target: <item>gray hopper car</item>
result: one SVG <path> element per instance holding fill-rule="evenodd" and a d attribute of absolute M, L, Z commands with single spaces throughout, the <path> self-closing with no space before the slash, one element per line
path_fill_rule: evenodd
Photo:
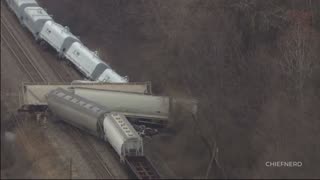
<path fill-rule="evenodd" d="M 135 130 L 125 117 L 124 115 L 115 112 L 111 112 L 105 107 L 97 104 L 89 100 L 76 95 L 69 91 L 61 88 L 57 88 L 49 93 L 47 97 L 49 109 L 58 117 L 62 120 L 74 126 L 84 130 L 109 142 L 115 150 L 119 155 L 122 162 L 124 161 L 126 156 L 143 156 L 143 144 L 142 139 Z"/>
<path fill-rule="evenodd" d="M 144 119 L 143 122 L 147 124 L 151 124 L 163 126 L 167 126 L 170 113 L 171 98 L 166 96 L 157 96 L 140 94 L 127 92 L 107 91 L 96 90 L 84 88 L 75 87 L 71 89 L 75 94 L 88 99 L 92 100 L 97 103 L 103 106 L 107 107 L 112 111 L 120 112 L 128 118 L 133 119 Z"/>

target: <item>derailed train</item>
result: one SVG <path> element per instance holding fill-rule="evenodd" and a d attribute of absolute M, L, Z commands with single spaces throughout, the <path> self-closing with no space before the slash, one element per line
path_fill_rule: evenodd
<path fill-rule="evenodd" d="M 144 154 L 143 141 L 137 132 L 128 121 L 125 116 L 120 113 L 108 110 L 108 107 L 102 106 L 92 101 L 77 95 L 70 91 L 62 88 L 58 88 L 48 93 L 47 98 L 48 104 L 50 111 L 62 120 L 72 125 L 103 139 L 111 144 L 113 148 L 120 157 L 121 162 L 127 165 L 136 176 L 139 179 L 160 179 L 161 177 L 157 170 Z"/>
<path fill-rule="evenodd" d="M 37 42 L 41 44 L 48 44 L 57 51 L 59 57 L 68 59 L 79 71 L 89 79 L 95 81 L 103 82 L 122 83 L 127 83 L 128 81 L 127 77 L 123 77 L 118 74 L 108 65 L 102 61 L 98 55 L 94 52 L 90 50 L 74 35 L 70 32 L 68 27 L 64 27 L 54 21 L 50 15 L 42 8 L 38 4 L 35 0 L 6 0 L 9 7 L 15 14 L 18 18 L 21 24 L 27 28 L 32 34 Z"/>
<path fill-rule="evenodd" d="M 136 131 L 128 121 L 125 116 L 119 113 L 115 112 L 110 112 L 107 108 L 89 100 L 75 94 L 67 90 L 60 88 L 58 88 L 50 92 L 47 96 L 48 105 L 51 112 L 62 120 L 72 125 L 90 133 L 105 140 L 110 143 L 120 157 L 120 161 L 124 162 L 126 157 L 138 157 L 143 156 L 143 143 L 141 138 Z"/>

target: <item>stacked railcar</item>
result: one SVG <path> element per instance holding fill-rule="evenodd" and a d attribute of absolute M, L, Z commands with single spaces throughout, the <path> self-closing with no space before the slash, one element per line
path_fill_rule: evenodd
<path fill-rule="evenodd" d="M 162 127 L 166 126 L 168 122 L 167 120 L 170 115 L 170 105 L 172 100 L 168 97 L 162 96 L 144 95 L 135 93 L 108 91 L 94 90 L 90 89 L 73 87 L 72 91 L 76 94 L 83 97 L 91 100 L 101 105 L 109 108 L 110 110 L 120 112 L 126 116 L 132 122 L 147 124 L 151 126 L 158 126 Z"/>
<path fill-rule="evenodd" d="M 57 23 L 49 16 L 45 10 L 38 6 L 37 2 L 34 0 L 5 0 L 10 8 L 16 15 L 20 21 L 22 25 L 26 26 L 28 30 L 32 33 L 36 40 L 41 42 L 41 44 L 47 43 L 52 47 L 58 52 L 59 57 L 64 57 L 72 62 L 79 71 L 86 77 L 91 80 L 102 82 L 123 83 L 127 83 L 128 81 L 127 77 L 122 77 L 113 70 L 105 63 L 93 52 L 86 48 L 78 38 L 69 31 L 69 28 L 63 26 Z"/>
<path fill-rule="evenodd" d="M 124 162 L 126 157 L 135 156 L 143 156 L 143 144 L 142 139 L 135 130 L 125 117 L 125 116 L 116 112 L 110 112 L 107 108 L 87 99 L 83 98 L 80 96 L 76 95 L 69 91 L 59 88 L 50 92 L 47 97 L 49 109 L 57 116 L 66 122 L 74 126 L 84 130 L 109 142 L 120 157 L 121 161 Z"/>

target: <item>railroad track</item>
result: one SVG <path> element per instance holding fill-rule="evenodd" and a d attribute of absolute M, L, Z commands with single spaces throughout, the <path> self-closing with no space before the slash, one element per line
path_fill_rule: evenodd
<path fill-rule="evenodd" d="M 19 64 L 23 71 L 27 73 L 32 82 L 46 82 L 46 80 L 32 61 L 32 58 L 27 54 L 31 54 L 29 50 L 28 49 L 24 49 L 17 39 L 15 34 L 17 34 L 16 31 L 9 22 L 9 21 L 9 17 L 6 17 L 5 13 L 10 13 L 6 8 L 2 8 L 3 12 L 1 12 L 1 25 L 5 27 L 2 29 L 6 30 L 1 34 L 1 38 L 9 48 L 10 50 L 16 58 L 18 60 Z M 60 66 L 62 68 L 52 68 L 52 70 L 55 74 L 58 79 L 62 81 L 66 81 L 64 77 L 69 77 L 70 81 L 71 80 L 71 76 L 67 69 L 66 69 L 65 65 L 61 64 L 57 61 L 51 61 L 44 58 L 51 68 L 52 67 L 56 67 Z M 13 41 L 15 42 L 15 46 L 9 44 Z M 64 75 L 62 75 L 61 71 L 65 71 Z M 15 51 L 19 49 L 14 48 L 20 48 L 21 51 Z M 24 57 L 28 58 L 27 62 L 23 57 Z M 37 78 L 35 77 L 40 77 L 38 76 L 42 76 L 41 78 Z M 13 18 L 10 19 L 11 20 L 13 20 Z M 21 54 L 22 52 L 22 56 L 20 56 Z M 21 52 L 20 54 L 18 53 Z"/>
<path fill-rule="evenodd" d="M 31 146 L 28 138 L 25 137 L 27 137 L 25 131 L 23 129 L 23 124 L 19 119 L 17 116 L 17 114 L 13 113 L 11 117 L 12 120 L 16 126 L 16 133 L 21 137 L 24 139 L 20 142 L 22 142 L 24 147 L 26 147 L 26 149 L 32 149 L 32 146 Z"/>
<path fill-rule="evenodd" d="M 97 151 L 89 141 L 88 136 L 83 134 L 80 130 L 74 127 L 69 127 L 71 126 L 67 125 L 68 127 L 66 133 L 70 135 L 74 141 L 74 142 L 80 150 L 83 155 L 87 161 L 89 165 L 97 177 L 98 178 L 106 179 L 107 178 L 113 178 L 115 177 L 111 172 L 109 168 L 101 157 L 99 153 Z M 59 74 L 59 77 L 62 82 L 67 82 L 67 80 L 57 72 L 56 73 Z M 67 71 L 65 67 L 64 66 L 64 70 Z"/>
<path fill-rule="evenodd" d="M 3 11 L 1 13 L 1 41 L 3 41 L 17 60 L 20 67 L 27 75 L 31 82 L 48 82 L 44 75 L 39 71 L 39 67 L 36 66 L 33 61 L 28 54 L 28 50 L 23 47 L 20 43 L 16 35 L 14 34 L 15 30 L 5 16 Z M 111 172 L 98 152 L 88 140 L 86 136 L 82 134 L 79 130 L 71 127 L 67 133 L 72 136 L 76 144 L 80 147 L 80 151 L 84 154 L 85 158 L 87 158 L 88 162 L 97 176 L 103 178 L 113 178 L 114 176 Z M 24 146 L 28 148 L 32 148 L 28 142 L 27 136 L 23 130 L 22 122 L 18 119 L 16 114 L 13 114 L 13 120 L 16 124 L 18 133 L 25 137 L 26 143 L 25 141 Z M 63 82 L 67 82 L 65 76 L 61 75 L 61 72 L 58 72 L 57 69 L 52 68 L 57 77 Z M 50 62 L 50 66 L 54 67 L 62 64 Z M 62 65 L 62 69 L 67 73 L 68 70 Z M 72 76 L 69 74 L 70 80 Z M 10 12 L 7 10 L 5 11 L 8 13 Z"/>
<path fill-rule="evenodd" d="M 24 48 L 20 43 L 17 37 L 14 32 L 16 31 L 5 16 L 3 11 L 1 14 L 1 26 L 4 28 L 1 28 L 1 39 L 9 49 L 16 58 L 21 69 L 28 75 L 29 79 L 33 82 L 47 82 L 46 78 L 39 70 L 39 69 L 30 56 L 30 53 L 27 48 Z M 98 178 L 115 178 L 115 177 L 110 170 L 101 157 L 99 153 L 90 142 L 87 136 L 85 135 L 77 129 L 72 127 L 68 127 L 66 133 L 70 135 L 79 149 L 97 177 Z M 137 157 L 135 158 L 126 158 L 126 163 L 134 173 L 139 179 L 159 179 L 160 177 L 156 170 L 145 157 Z M 47 63 L 52 67 L 56 67 L 60 66 L 62 68 L 52 68 L 57 77 L 63 82 L 67 82 L 66 77 L 69 77 L 72 81 L 72 76 L 64 65 L 57 62 L 51 62 L 47 60 Z M 14 120 L 17 125 L 17 130 L 19 134 L 25 138 L 26 142 L 24 142 L 25 147 L 32 149 L 33 147 L 28 143 L 28 139 L 24 131 L 20 120 L 18 120 L 16 115 L 12 115 L 14 116 Z M 66 75 L 65 76 L 61 74 L 63 70 Z M 10 13 L 6 8 L 6 13 Z"/>
<path fill-rule="evenodd" d="M 8 23 L 6 19 L 2 14 L 1 17 L 1 26 L 4 28 L 1 28 L 1 39 L 9 49 L 11 52 L 16 58 L 21 68 L 28 76 L 32 82 L 44 82 L 47 80 L 46 79 L 41 73 L 26 52 L 26 51 L 19 42 L 12 32 L 12 28 Z"/>
<path fill-rule="evenodd" d="M 98 152 L 97 151 L 92 145 L 89 141 L 87 135 L 85 135 L 77 129 L 68 125 L 67 126 L 67 132 L 74 140 L 75 145 L 81 149 L 81 152 L 84 158 L 88 160 L 89 164 L 98 179 L 99 178 L 105 179 L 108 178 L 114 178 L 114 176 L 109 169 L 109 168 L 105 163 Z"/>

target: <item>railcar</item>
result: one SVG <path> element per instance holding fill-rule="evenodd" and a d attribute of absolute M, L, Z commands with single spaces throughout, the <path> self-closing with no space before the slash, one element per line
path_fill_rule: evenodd
<path fill-rule="evenodd" d="M 20 21 L 21 22 L 22 22 L 25 16 L 24 8 L 25 9 L 27 7 L 37 7 L 39 6 L 37 2 L 34 0 L 6 0 L 8 6 L 16 15 Z"/>
<path fill-rule="evenodd" d="M 70 32 L 68 27 L 64 27 L 53 20 L 47 13 L 43 8 L 39 7 L 35 0 L 6 0 L 9 7 L 16 15 L 20 21 L 21 24 L 27 27 L 28 30 L 32 33 L 36 40 L 40 42 L 41 45 L 49 44 L 52 47 L 58 52 L 58 57 L 62 58 L 66 57 L 79 71 L 89 79 L 95 81 L 103 82 L 120 83 L 128 83 L 128 77 L 122 77 L 113 70 L 97 56 L 97 54 L 93 52 L 83 45 L 79 39 Z"/>
<path fill-rule="evenodd" d="M 71 91 L 80 96 L 91 100 L 103 106 L 108 107 L 111 111 L 115 111 L 120 112 L 126 116 L 130 120 L 134 122 L 165 127 L 168 123 L 168 121 L 170 114 L 170 106 L 172 102 L 172 98 L 165 96 L 160 96 L 146 95 L 135 93 L 126 92 L 108 91 L 95 90 L 86 88 L 74 87 Z"/>
<path fill-rule="evenodd" d="M 105 69 L 110 68 L 107 64 L 103 63 L 95 52 L 90 51 L 87 47 L 82 44 L 78 42 L 74 42 L 70 47 L 65 53 L 65 57 L 71 61 L 78 69 L 80 71 L 88 78 L 92 80 L 96 80 L 103 72 Z"/>
<path fill-rule="evenodd" d="M 49 93 L 47 96 L 48 104 L 49 109 L 58 117 L 62 120 L 74 126 L 86 131 L 107 141 L 108 141 L 120 157 L 120 161 L 124 162 L 126 157 L 135 156 L 143 156 L 143 144 L 142 139 L 135 130 L 125 117 L 125 116 L 117 112 L 110 112 L 107 108 L 89 100 L 75 94 L 67 90 L 61 88 L 57 88 Z"/>
<path fill-rule="evenodd" d="M 112 69 L 111 68 L 107 68 L 97 79 L 97 81 L 105 82 L 118 83 L 128 83 L 128 78 L 126 77 L 122 77 L 118 74 Z"/>
<path fill-rule="evenodd" d="M 76 67 L 80 72 L 81 72 L 88 78 L 95 81 L 106 82 L 113 82 L 126 83 L 128 82 L 126 78 L 120 76 L 112 70 L 110 66 L 103 62 L 98 55 L 94 52 L 90 50 L 85 46 L 82 44 L 78 42 L 74 42 L 70 47 L 65 53 L 65 57 L 71 61 Z"/>
<path fill-rule="evenodd" d="M 40 7 L 36 7 L 30 6 L 32 7 L 26 7 L 24 10 L 24 17 L 22 20 L 22 24 L 32 33 L 36 40 L 40 39 L 39 38 L 39 34 L 42 29 L 43 28 L 45 23 L 50 20 L 52 21 L 52 17 L 48 15 L 46 11 L 42 8 Z"/>
<path fill-rule="evenodd" d="M 61 25 L 51 20 L 47 20 L 49 21 L 46 21 L 42 29 L 39 34 L 39 39 L 44 40 L 46 42 L 51 46 L 58 52 L 60 57 L 63 57 L 64 54 L 68 49 L 74 42 L 78 42 L 81 43 L 79 39 L 70 32 L 68 27 L 64 27 Z"/>

